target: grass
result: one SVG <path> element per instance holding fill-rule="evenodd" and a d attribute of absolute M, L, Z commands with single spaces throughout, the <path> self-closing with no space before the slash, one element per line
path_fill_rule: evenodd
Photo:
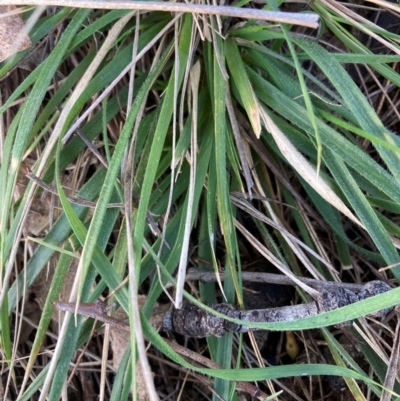
<path fill-rule="evenodd" d="M 365 282 L 379 278 L 395 286 L 400 277 L 398 246 L 400 182 L 397 100 L 400 77 L 396 69 L 400 60 L 399 35 L 364 18 L 375 11 L 374 5 L 352 9 L 351 5 L 322 1 L 305 5 L 279 4 L 282 11 L 312 10 L 321 17 L 321 30 L 227 17 L 153 11 L 137 13 L 124 10 L 50 8 L 35 18 L 30 35 L 34 47 L 0 63 L 1 92 L 0 245 L 0 339 L 5 400 L 90 399 L 84 388 L 106 400 L 179 398 L 183 397 L 237 400 L 247 387 L 247 397 L 276 396 L 278 400 L 336 398 L 342 393 L 329 387 L 320 377 L 344 376 L 346 390 L 355 399 L 395 399 L 400 392 L 398 379 L 387 379 L 395 370 L 396 317 L 392 314 L 380 325 L 361 316 L 397 303 L 399 289 L 341 309 L 296 322 L 258 324 L 264 328 L 284 332 L 293 329 L 301 353 L 291 361 L 277 342 L 273 364 L 267 367 L 253 338 L 231 335 L 187 342 L 176 338 L 190 353 L 184 357 L 164 339 L 172 335 L 160 331 L 154 312 L 163 305 L 179 306 L 184 297 L 206 308 L 218 298 L 245 308 L 248 284 L 241 281 L 241 272 L 255 267 L 260 271 L 276 271 L 331 281 Z M 80 303 L 92 302 L 103 295 L 120 306 L 130 321 L 131 333 L 121 346 L 128 349 L 118 361 L 108 361 L 119 335 L 109 328 L 93 333 L 93 321 L 78 314 L 59 317 L 52 303 L 58 300 Z M 225 280 L 215 283 L 184 283 L 187 266 L 204 270 L 225 271 Z M 359 355 L 353 356 L 339 330 L 325 327 L 351 318 L 360 318 L 350 329 L 350 337 L 359 342 Z M 54 189 L 56 196 L 25 176 L 28 170 Z M 305 302 L 311 298 L 299 289 L 290 302 Z M 378 39 L 384 50 L 374 51 L 367 37 Z M 20 69 L 21 59 L 29 60 L 31 70 Z M 22 14 L 25 21 L 35 13 L 27 7 Z M 192 358 L 205 352 L 201 366 Z M 265 7 L 273 11 L 279 8 L 273 2 Z M 391 270 L 377 271 L 381 266 L 392 266 Z M 248 390 L 260 387 L 260 396 Z M 393 9 L 391 2 L 381 6 Z"/>

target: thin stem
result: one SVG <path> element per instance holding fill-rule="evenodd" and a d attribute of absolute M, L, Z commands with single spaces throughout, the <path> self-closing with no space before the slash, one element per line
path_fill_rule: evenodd
<path fill-rule="evenodd" d="M 294 281 L 288 277 L 282 274 L 278 274 L 259 272 L 242 272 L 242 281 L 253 282 L 268 283 L 280 285 L 297 285 Z M 327 281 L 323 281 L 309 278 L 297 277 L 298 280 L 319 291 L 338 288 L 355 289 L 360 289 L 366 284 L 347 283 Z M 195 268 L 191 268 L 187 270 L 186 281 L 196 281 L 198 280 L 205 283 L 218 281 L 214 271 L 201 271 Z M 224 281 L 225 276 L 223 272 L 220 272 L 218 279 Z"/>

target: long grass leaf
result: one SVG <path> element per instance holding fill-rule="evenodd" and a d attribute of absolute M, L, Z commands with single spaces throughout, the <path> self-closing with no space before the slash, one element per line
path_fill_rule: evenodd
<path fill-rule="evenodd" d="M 309 54 L 334 85 L 346 103 L 346 106 L 350 109 L 360 125 L 365 131 L 385 140 L 393 145 L 399 144 L 393 134 L 386 129 L 359 89 L 354 82 L 339 63 L 326 52 L 322 47 L 302 39 L 294 41 Z M 400 155 L 378 145 L 375 146 L 395 178 L 399 187 L 400 182 Z"/>
<path fill-rule="evenodd" d="M 365 197 L 341 160 L 327 152 L 326 160 L 328 165 L 338 184 L 348 200 L 356 214 L 357 214 L 388 265 L 397 264 L 400 259 L 392 241 Z M 391 271 L 400 280 L 400 269 L 396 268 Z"/>
<path fill-rule="evenodd" d="M 247 74 L 240 54 L 236 44 L 233 40 L 228 40 L 226 43 L 226 58 L 230 73 L 236 86 L 238 89 L 240 96 L 240 100 L 244 107 L 256 136 L 259 137 L 261 133 L 261 121 L 259 113 L 259 107 L 252 87 L 247 77 Z"/>

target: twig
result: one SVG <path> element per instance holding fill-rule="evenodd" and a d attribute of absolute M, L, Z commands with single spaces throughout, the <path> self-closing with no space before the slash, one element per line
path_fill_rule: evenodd
<path fill-rule="evenodd" d="M 293 306 L 253 310 L 238 310 L 229 304 L 218 304 L 210 305 L 212 309 L 227 316 L 227 317 L 251 323 L 290 321 L 298 320 L 303 318 L 343 307 L 390 290 L 390 286 L 381 281 L 371 281 L 360 288 L 351 290 L 343 288 L 337 288 L 322 291 L 314 302 Z M 228 332 L 237 332 L 242 333 L 257 329 L 250 328 L 244 324 L 236 324 L 206 311 L 195 305 L 188 303 L 182 309 L 166 312 L 163 321 L 164 329 L 171 331 L 190 337 L 195 337 L 199 338 L 206 337 L 213 335 L 218 337 Z M 372 314 L 371 316 L 380 317 L 385 316 L 392 308 Z M 343 325 L 351 324 L 351 322 L 347 322 Z"/>
<path fill-rule="evenodd" d="M 242 272 L 241 275 L 243 281 L 254 282 L 268 283 L 282 285 L 297 285 L 294 281 L 288 277 L 282 274 L 276 274 L 260 272 Z M 324 281 L 309 278 L 297 277 L 298 280 L 319 291 L 340 288 L 346 288 L 352 290 L 361 289 L 365 284 Z M 198 280 L 205 283 L 218 281 L 214 271 L 201 271 L 195 268 L 191 268 L 187 270 L 186 279 L 188 281 L 196 281 Z M 222 271 L 219 275 L 219 280 L 224 281 L 225 276 Z"/>
<path fill-rule="evenodd" d="M 169 245 L 164 239 L 162 234 L 152 216 L 151 212 L 147 210 L 146 219 L 148 225 L 154 235 L 161 238 L 165 243 L 169 250 L 170 249 Z M 58 191 L 54 188 L 46 183 L 38 177 L 31 173 L 27 173 L 26 177 L 37 183 L 40 187 L 54 195 L 59 196 Z M 67 199 L 72 203 L 82 206 L 86 207 L 95 208 L 97 205 L 97 203 L 88 200 L 82 197 L 77 196 L 73 197 L 73 196 L 66 195 Z M 109 203 L 107 208 L 122 208 L 124 204 L 120 203 Z M 139 203 L 139 198 L 136 194 L 132 193 L 133 203 L 136 209 Z"/>
<path fill-rule="evenodd" d="M 46 183 L 38 177 L 32 173 L 27 173 L 26 177 L 37 183 L 40 187 L 54 195 L 59 196 L 59 195 L 56 189 Z M 67 194 L 67 199 L 72 203 L 82 206 L 87 207 L 94 208 L 97 206 L 97 202 L 93 202 L 81 197 L 76 197 L 68 196 Z M 123 206 L 122 203 L 109 203 L 108 206 L 110 208 L 120 208 Z"/>
<path fill-rule="evenodd" d="M 124 331 L 130 332 L 130 328 L 128 324 L 122 321 L 106 314 L 110 308 L 103 301 L 97 300 L 92 303 L 80 303 L 77 308 L 76 303 L 64 302 L 55 302 L 54 304 L 57 309 L 61 311 L 73 313 L 77 310 L 79 314 L 98 320 L 104 323 L 109 324 Z"/>
<path fill-rule="evenodd" d="M 292 24 L 315 28 L 319 28 L 319 15 L 310 13 L 301 13 L 279 12 L 228 6 L 218 6 L 195 4 L 147 1 L 114 0 L 110 1 L 92 0 L 3 0 L 2 4 L 25 5 L 38 5 L 61 6 L 79 8 L 110 9 L 122 9 L 148 11 L 185 12 L 195 14 L 222 15 L 247 19 L 253 19 Z"/>

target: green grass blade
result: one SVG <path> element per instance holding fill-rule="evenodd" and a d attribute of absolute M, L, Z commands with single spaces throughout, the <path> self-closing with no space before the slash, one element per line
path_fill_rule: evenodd
<path fill-rule="evenodd" d="M 366 131 L 384 140 L 393 145 L 398 144 L 392 133 L 385 128 L 373 109 L 369 104 L 364 96 L 354 82 L 339 63 L 333 58 L 321 47 L 314 43 L 309 42 L 305 40 L 297 39 L 294 41 L 309 54 L 333 84 L 344 100 L 347 106 L 357 120 L 360 126 Z M 400 156 L 397 152 L 393 153 L 386 148 L 376 145 L 378 151 L 397 181 L 398 186 L 400 182 Z"/>
<path fill-rule="evenodd" d="M 364 225 L 366 229 L 388 265 L 397 264 L 400 260 L 398 254 L 394 246 L 392 241 L 375 213 L 357 184 L 343 163 L 340 159 L 327 152 L 326 160 L 331 172 L 353 209 Z M 392 273 L 400 280 L 400 269 L 392 269 Z"/>
<path fill-rule="evenodd" d="M 176 74 L 172 73 L 169 83 L 163 98 L 162 104 L 149 155 L 147 167 L 146 167 L 140 194 L 140 202 L 135 220 L 135 225 L 133 237 L 134 246 L 135 264 L 137 267 L 137 274 L 139 279 L 140 270 L 142 247 L 144 235 L 146 218 L 147 212 L 149 208 L 149 204 L 150 196 L 153 190 L 153 184 L 157 173 L 159 160 L 164 146 L 165 139 L 172 116 L 173 108 L 174 89 L 175 85 L 173 78 Z M 180 65 L 186 65 L 186 61 L 188 56 L 190 43 L 189 42 L 192 21 L 190 17 L 186 15 L 180 36 L 182 39 L 180 42 L 179 51 Z M 184 71 L 180 71 L 177 86 L 179 88 L 182 80 Z"/>
<path fill-rule="evenodd" d="M 258 105 L 255 94 L 249 80 L 248 80 L 246 71 L 240 53 L 234 40 L 226 40 L 226 59 L 229 70 L 234 83 L 236 86 L 240 95 L 240 99 L 239 100 L 245 109 L 253 129 L 257 137 L 259 137 L 261 133 L 261 122 Z"/>

